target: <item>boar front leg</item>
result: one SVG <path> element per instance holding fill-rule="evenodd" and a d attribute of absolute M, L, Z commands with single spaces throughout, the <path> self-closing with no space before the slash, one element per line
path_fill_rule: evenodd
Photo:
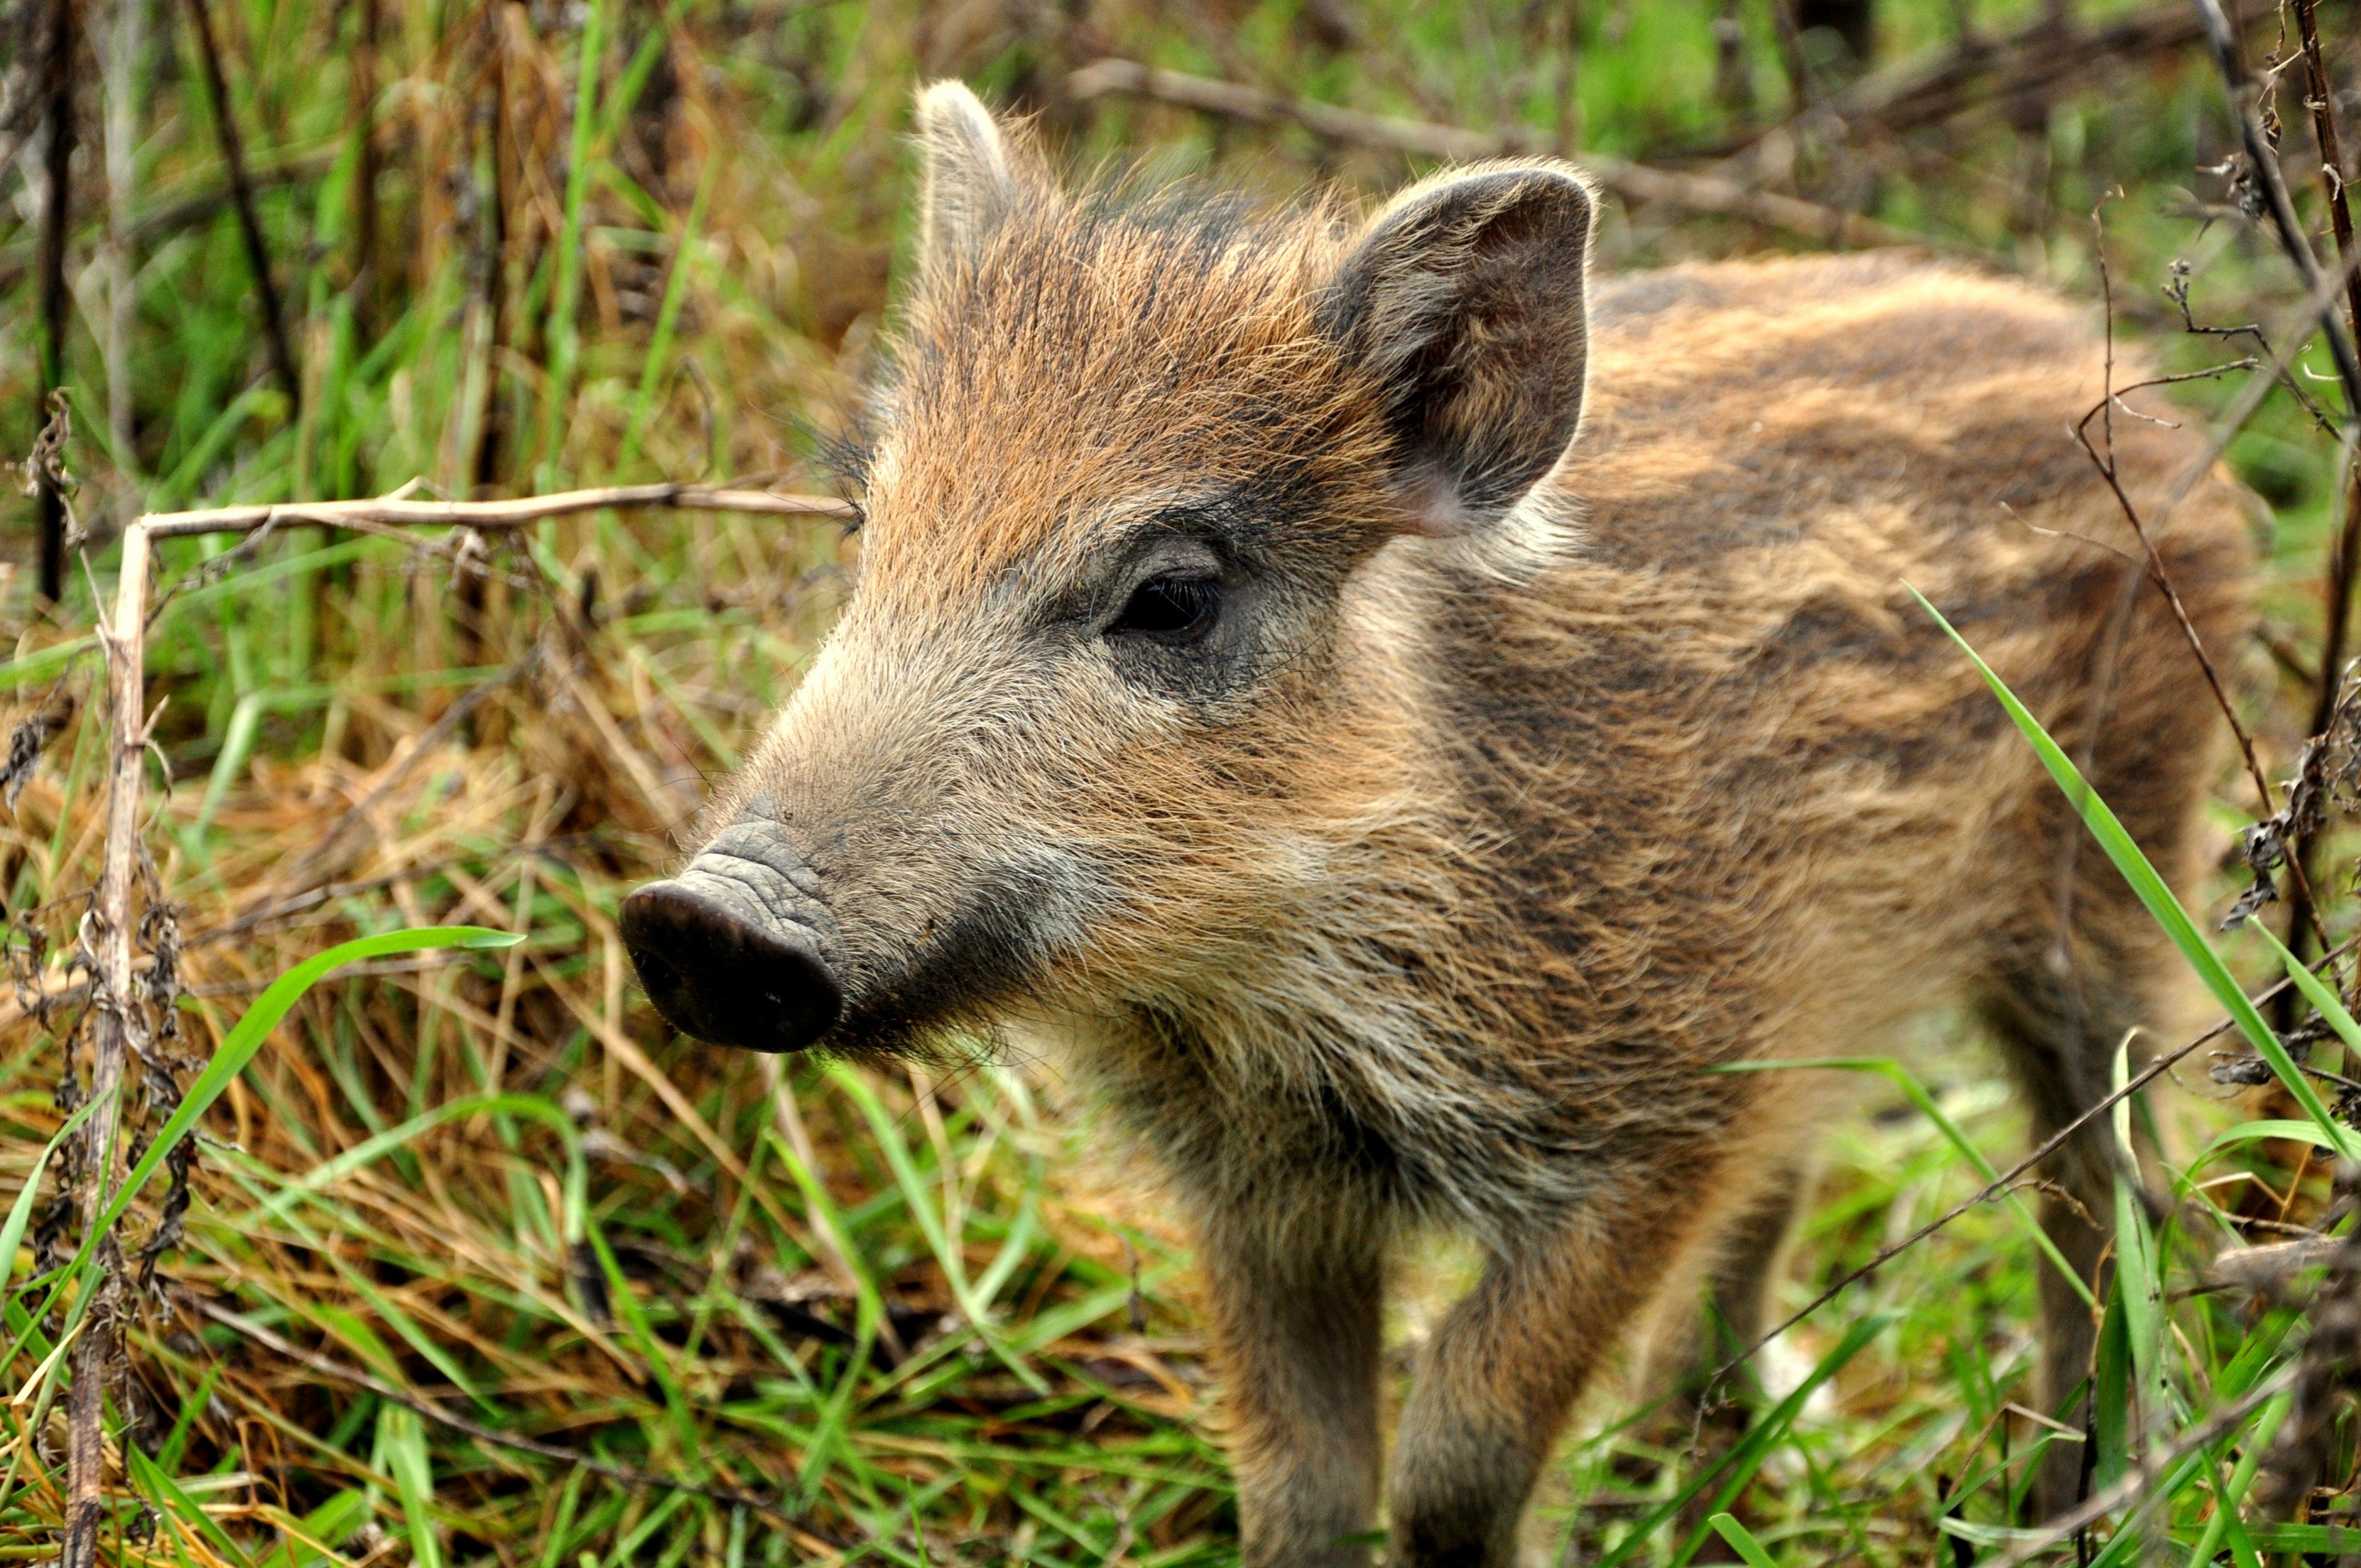
<path fill-rule="evenodd" d="M 1359 1568 L 1367 1563 L 1381 1460 L 1377 1383 L 1381 1330 L 1382 1258 L 1379 1240 L 1354 1225 L 1301 1220 L 1275 1226 L 1263 1217 L 1215 1216 L 1203 1225 L 1201 1247 L 1231 1428 L 1245 1568 Z"/>
<path fill-rule="evenodd" d="M 1390 1485 L 1390 1562 L 1410 1568 L 1507 1568 L 1516 1561 L 1519 1518 L 1560 1429 L 1603 1354 L 1616 1345 L 1631 1316 L 1643 1307 L 1684 1238 L 1683 1222 L 1659 1201 L 1610 1214 L 1599 1209 L 1554 1226 L 1537 1221 L 1530 1244 L 1493 1254 L 1477 1286 L 1452 1310 L 1436 1332 L 1400 1422 Z"/>

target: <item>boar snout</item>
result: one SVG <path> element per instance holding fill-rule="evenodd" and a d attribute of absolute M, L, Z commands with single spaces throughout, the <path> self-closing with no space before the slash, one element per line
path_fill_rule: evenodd
<path fill-rule="evenodd" d="M 809 872 L 777 840 L 775 825 L 741 822 L 724 832 L 677 877 L 642 886 L 623 901 L 620 931 L 649 998 L 666 1020 L 683 1032 L 713 1044 L 776 1052 L 795 1051 L 813 1043 L 835 1024 L 842 1009 L 842 992 L 824 954 L 829 919 L 808 894 Z"/>

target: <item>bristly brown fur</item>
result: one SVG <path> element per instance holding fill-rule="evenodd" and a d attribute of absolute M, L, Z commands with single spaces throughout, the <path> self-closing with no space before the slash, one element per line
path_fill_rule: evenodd
<path fill-rule="evenodd" d="M 1409 1226 L 1449 1224 L 1481 1240 L 1487 1274 L 1438 1332 L 1396 1442 L 1388 1499 L 1393 1563 L 1505 1564 L 1537 1470 L 1599 1358 L 1653 1303 L 1707 1284 L 1742 1340 L 1808 1177 L 1811 1133 L 1846 1097 L 1827 1073 L 1714 1073 L 1731 1063 L 1871 1053 L 1928 1009 L 1964 1005 L 1991 1022 L 2046 1134 L 2096 1100 L 2125 1032 L 2174 1023 L 2171 955 L 1979 683 L 1903 586 L 1923 590 L 2048 724 L 2160 867 L 2186 885 L 2219 737 L 2187 647 L 2156 595 L 2124 596 L 2125 525 L 2069 429 L 2101 395 L 2102 351 L 2086 313 L 2019 284 L 1893 254 L 1698 267 L 1585 284 L 1591 193 L 1573 170 L 1544 160 L 1443 172 L 1361 223 L 1325 204 L 1274 214 L 1181 194 L 1140 201 L 1069 194 L 961 88 L 921 97 L 929 191 L 919 276 L 881 394 L 859 587 L 822 656 L 712 820 L 738 837 L 697 862 L 798 924 L 845 999 L 824 1049 L 920 1048 L 957 1027 L 1005 1025 L 1049 1039 L 1164 1162 L 1199 1223 L 1233 1419 L 1248 1564 L 1361 1564 L 1379 1495 L 1378 1324 L 1387 1249 Z M 2157 543 L 2199 632 L 2222 654 L 2245 626 L 2249 558 L 2240 492 L 2218 475 L 2202 482 Z M 2097 1270 L 2114 1165 L 2097 1140 L 2061 1161 L 2043 1219 L 2078 1269 Z M 1126 630 L 1140 586 L 1192 573 L 1222 596 L 1215 629 L 1188 645 Z M 2119 421 L 2121 468 L 2147 505 L 2199 451 L 2187 432 Z M 2048 1277 L 2048 1399 L 2063 1401 L 2089 1364 L 2088 1310 Z"/>

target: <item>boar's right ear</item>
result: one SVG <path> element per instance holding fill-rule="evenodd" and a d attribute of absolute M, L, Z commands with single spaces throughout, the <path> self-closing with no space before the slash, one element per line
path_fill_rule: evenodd
<path fill-rule="evenodd" d="M 921 148 L 924 174 L 920 255 L 930 270 L 967 250 L 1009 210 L 1017 193 L 1016 159 L 999 125 L 972 92 L 958 81 L 943 81 L 919 91 L 913 126 Z"/>
<path fill-rule="evenodd" d="M 1373 217 L 1321 302 L 1321 325 L 1358 368 L 1373 377 L 1400 457 L 1396 481 L 1413 532 L 1444 537 L 1473 532 L 1509 510 L 1554 466 L 1574 436 L 1581 409 L 1587 356 L 1586 268 L 1594 203 L 1589 186 L 1570 165 L 1537 161 L 1451 170 L 1411 187 Z"/>

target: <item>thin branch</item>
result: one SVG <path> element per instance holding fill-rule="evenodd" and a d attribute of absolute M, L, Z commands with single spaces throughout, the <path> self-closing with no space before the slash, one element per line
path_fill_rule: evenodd
<path fill-rule="evenodd" d="M 2296 212 L 2277 157 L 2254 111 L 2255 83 L 2239 60 L 2237 36 L 2218 0 L 2196 0 L 2217 65 L 2224 80 L 2228 107 L 2236 123 L 2253 178 L 2266 198 L 2266 208 L 2283 249 L 2308 288 L 2318 290 L 2325 278 Z M 2345 395 L 2348 420 L 2361 418 L 2361 359 L 2356 359 L 2354 339 L 2332 315 L 2323 322 Z"/>
<path fill-rule="evenodd" d="M 97 1227 L 113 1194 L 121 1090 L 127 1053 L 144 1047 L 147 1003 L 137 992 L 133 973 L 134 892 L 144 850 L 140 839 L 143 773 L 152 721 L 145 701 L 144 659 L 153 542 L 160 538 L 212 533 L 253 534 L 285 521 L 365 521 L 374 524 L 509 528 L 548 517 L 620 507 L 666 507 L 851 518 L 858 514 L 849 503 L 819 498 L 662 484 L 584 490 L 516 500 L 465 503 L 410 501 L 400 495 L 369 500 L 205 510 L 145 516 L 125 531 L 113 620 L 98 630 L 108 669 L 109 789 L 102 876 L 83 927 L 92 953 L 93 1066 L 88 1092 L 98 1102 L 82 1130 L 78 1207 L 99 1273 L 84 1333 L 75 1346 L 69 1418 L 67 1536 L 61 1568 L 94 1568 L 100 1521 L 105 1389 L 115 1357 L 123 1277 L 113 1226 Z M 328 867 L 352 828 L 490 694 L 540 666 L 539 647 L 454 704 L 414 748 L 301 860 L 288 880 L 302 883 Z M 637 1476 L 556 1447 L 511 1440 L 381 1385 L 375 1390 L 448 1424 L 623 1478 Z M 692 1488 L 777 1514 L 777 1506 L 749 1494 Z"/>
<path fill-rule="evenodd" d="M 2234 1029 L 2233 1022 L 2225 1017 L 2212 1027 L 2155 1061 L 2053 1134 L 2017 1163 L 1978 1191 L 1834 1281 L 1805 1306 L 1773 1327 L 1717 1368 L 1704 1385 L 1708 1394 L 1777 1337 L 1905 1252 L 1983 1204 L 2005 1193 L 2035 1168 L 2124 1099 L 2147 1086 L 2200 1048 Z M 2256 1003 L 2266 1002 L 2292 988 L 2292 981 L 2284 978 L 2254 996 Z M 2358 936 L 2345 942 L 2320 961 L 2323 964 L 2352 951 L 2361 941 Z"/>
<path fill-rule="evenodd" d="M 2102 400 L 2075 425 L 2075 437 L 2103 478 L 2143 551 L 2146 575 L 2166 601 L 2204 674 L 2214 699 L 2236 740 L 2249 776 L 2257 790 L 2264 816 L 2276 811 L 2274 793 L 2257 757 L 2251 736 L 2240 718 L 2141 516 L 2120 481 L 2113 432 L 2113 413 L 2125 392 L 2218 374 L 2256 363 L 2250 359 L 2203 370 L 2150 378 L 2117 391 L 2113 382 L 2114 334 L 2112 281 L 2099 208 L 2091 214 L 2094 231 L 2094 254 L 2103 287 L 2104 308 L 2105 352 Z M 2328 942 L 2304 868 L 2290 861 L 2295 929 L 2309 926 L 2324 948 Z M 2104 455 L 2092 440 L 2088 430 L 2092 420 L 2103 416 Z M 2092 727 L 2091 750 L 2095 750 L 2097 727 Z M 2081 841 L 2073 840 L 2078 856 Z"/>
<path fill-rule="evenodd" d="M 2356 252 L 2353 223 L 2344 186 L 2341 143 L 2334 109 L 2333 86 L 2324 65 L 2313 0 L 2295 0 L 2294 6 L 2307 73 L 2307 103 L 2311 110 L 2331 225 L 2346 285 L 2347 328 L 2361 341 L 2361 275 L 2352 269 Z M 2361 563 L 2361 463 L 2349 454 L 2345 466 L 2345 504 L 2330 553 L 2323 587 L 2324 627 L 2308 735 L 2322 735 L 2330 727 L 2345 671 L 2354 580 Z M 2309 881 L 2317 846 L 2317 833 L 2304 831 L 2290 850 L 2288 861 L 2295 878 L 2294 899 L 2307 915 L 2313 901 Z"/>
<path fill-rule="evenodd" d="M 1079 100 L 1125 93 L 1257 123 L 1295 123 L 1330 140 L 1422 158 L 1459 161 L 1555 152 L 1554 137 L 1517 126 L 1497 133 L 1375 115 L 1272 93 L 1236 83 L 1151 67 L 1123 59 L 1104 59 L 1075 71 L 1066 80 L 1067 92 Z M 1949 249 L 1944 241 L 1835 208 L 1706 176 L 1662 170 L 1596 151 L 1580 152 L 1577 162 L 1603 184 L 1632 203 L 1663 202 L 1692 212 L 1728 214 L 1836 245 L 1853 247 L 1904 246 Z"/>
<path fill-rule="evenodd" d="M 2273 327 L 2272 335 L 2281 345 L 2271 351 L 2268 364 L 2252 376 L 2211 429 L 2205 448 L 2183 469 L 2162 505 L 2147 519 L 2150 530 L 2161 535 L 2182 503 L 2213 470 L 2229 445 L 2270 392 L 2280 385 L 2295 357 L 2328 313 L 2332 312 L 2348 274 L 2361 271 L 2361 254 L 2343 261 L 2337 272 L 2324 278 Z"/>
<path fill-rule="evenodd" d="M 1991 1568 L 2021 1568 L 2125 1505 L 2138 1500 L 2143 1508 L 2153 1496 L 2143 1496 L 2169 1466 L 2235 1430 L 2248 1416 L 2293 1386 L 2299 1367 L 2292 1361 L 2209 1417 L 2203 1423 L 2189 1429 L 2169 1451 L 2147 1459 L 2110 1486 L 2070 1511 L 2033 1531 Z"/>
<path fill-rule="evenodd" d="M 322 1376 L 366 1391 L 484 1443 L 551 1459 L 634 1488 L 659 1488 L 686 1493 L 747 1508 L 809 1530 L 811 1524 L 777 1497 L 662 1475 L 599 1459 L 585 1452 L 487 1426 L 369 1373 L 299 1346 L 258 1321 L 203 1299 L 191 1297 L 191 1305 L 201 1314 L 275 1354 Z"/>
<path fill-rule="evenodd" d="M 1861 124 L 1892 134 L 1928 128 L 1994 101 L 2045 106 L 2103 69 L 2128 66 L 2176 52 L 2202 38 L 2202 23 L 2181 0 L 2172 1 L 2105 22 L 2062 39 L 2053 19 L 2044 15 L 2010 37 L 1996 39 L 1969 32 L 1954 45 L 1881 67 L 1826 100 L 1812 118 L 1840 128 Z M 1722 159 L 1724 168 L 1748 160 L 1777 137 L 1793 134 L 1803 112 L 1773 126 L 1747 129 L 1713 146 L 1696 149 L 1696 156 Z M 2275 0 L 2239 0 L 2236 11 L 2242 22 L 2270 15 Z M 1981 92 L 1986 82 L 2004 84 L 2004 94 Z"/>
<path fill-rule="evenodd" d="M 66 262 L 71 220 L 71 166 L 75 137 L 71 65 L 74 50 L 74 7 L 71 0 L 49 0 L 42 66 L 45 104 L 44 184 L 38 252 L 41 328 L 38 391 L 33 404 L 37 422 L 48 404 L 48 394 L 65 385 L 64 355 L 69 301 Z M 67 526 L 63 498 L 51 486 L 38 488 L 38 593 L 52 605 L 61 598 L 65 571 Z"/>
<path fill-rule="evenodd" d="M 2111 275 L 2098 209 L 2093 209 L 2094 251 L 2104 299 L 2105 350 L 2102 400 L 2077 422 L 2074 436 L 2104 480 L 2145 554 L 2145 573 L 2167 603 L 2203 673 L 2215 701 L 2235 738 L 2250 779 L 2257 787 L 2265 817 L 2276 811 L 2274 793 L 2258 759 L 2251 736 L 2240 718 L 2140 514 L 2120 481 L 2114 440 L 2112 416 L 2123 394 L 2144 388 L 2218 374 L 2256 363 L 2250 359 L 2205 370 L 2150 378 L 2118 391 L 2114 385 L 2114 334 Z M 2298 919 L 2309 923 L 2324 947 L 2327 943 L 2304 869 L 2290 862 L 2290 878 L 2300 900 Z M 2091 440 L 2089 427 L 2093 419 L 2103 417 L 2104 452 Z"/>
<path fill-rule="evenodd" d="M 345 526 L 361 522 L 398 526 L 450 525 L 484 529 L 511 528 L 545 519 L 598 510 L 672 509 L 833 518 L 851 523 L 861 515 L 855 504 L 830 498 L 672 483 L 584 489 L 500 500 L 464 502 L 380 499 L 218 508 L 146 515 L 138 522 L 155 538 L 249 532 L 280 524 L 313 523 Z"/>
<path fill-rule="evenodd" d="M 61 1557 L 62 1568 L 90 1568 L 96 1561 L 103 1464 L 103 1413 L 115 1355 L 122 1285 L 111 1233 L 98 1227 L 114 1194 L 120 1091 L 134 1033 L 145 1028 L 145 1005 L 135 991 L 133 970 L 134 890 L 138 861 L 141 790 L 150 728 L 144 696 L 145 598 L 149 572 L 149 537 L 137 525 L 126 532 L 113 625 L 99 631 L 107 654 L 110 699 L 107 817 L 101 880 L 84 928 L 94 948 L 93 1059 L 89 1095 L 97 1103 L 81 1135 L 82 1221 L 100 1274 L 82 1338 L 75 1347 L 70 1403 L 68 1533 Z"/>
<path fill-rule="evenodd" d="M 221 62 L 207 0 L 186 0 L 212 101 L 215 127 L 225 161 L 232 198 L 263 315 L 267 344 L 275 377 L 293 411 L 301 405 L 301 384 L 287 334 L 281 304 L 271 272 L 269 254 L 247 175 L 243 148 Z"/>
<path fill-rule="evenodd" d="M 2174 262 L 2171 280 L 2162 291 L 2179 309 L 2185 331 L 2192 334 L 2226 338 L 2242 335 L 2252 337 L 2264 356 L 2273 353 L 2268 336 L 2258 322 L 2231 326 L 2217 326 L 2197 323 L 2189 296 L 2191 278 L 2186 261 Z M 2322 433 L 2334 438 L 2337 434 L 2335 424 L 2282 361 L 2279 380 Z"/>

